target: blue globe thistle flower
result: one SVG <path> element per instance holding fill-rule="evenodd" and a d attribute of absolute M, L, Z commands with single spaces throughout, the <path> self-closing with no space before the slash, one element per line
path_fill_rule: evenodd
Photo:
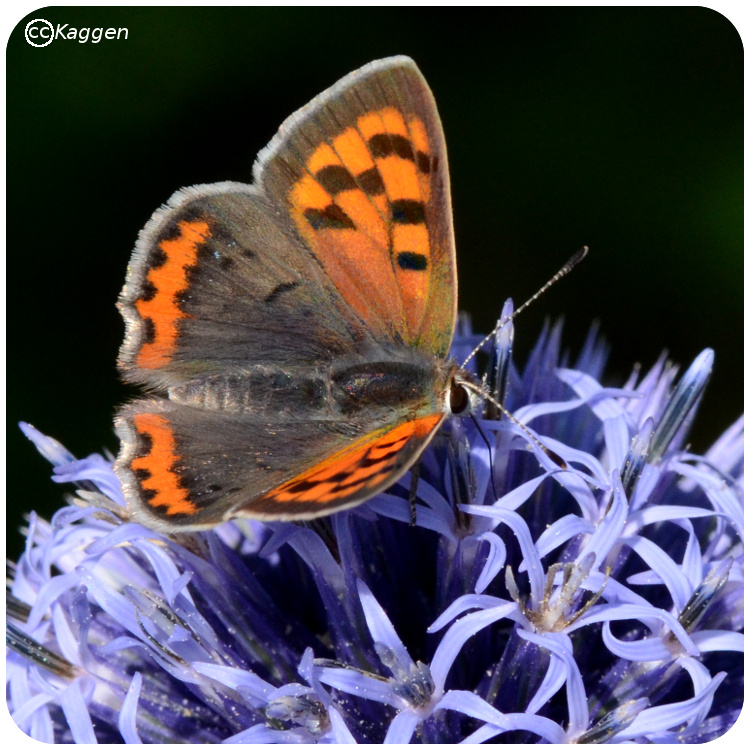
<path fill-rule="evenodd" d="M 451 420 L 421 458 L 415 524 L 411 525 L 410 477 L 361 507 L 307 525 L 237 521 L 203 533 L 169 538 L 126 520 L 121 490 L 109 459 L 96 455 L 78 461 L 58 443 L 25 424 L 22 429 L 54 467 L 53 481 L 75 484 L 75 493 L 49 523 L 30 513 L 25 551 L 13 569 L 8 604 L 7 698 L 12 717 L 26 734 L 45 742 L 377 742 L 705 742 L 726 732 L 738 717 L 743 698 L 743 662 L 733 654 L 743 649 L 743 421 L 738 419 L 704 456 L 690 452 L 684 443 L 711 371 L 713 352 L 704 350 L 678 381 L 678 369 L 663 357 L 645 374 L 636 369 L 622 387 L 601 386 L 607 350 L 593 329 L 574 364 L 560 349 L 561 325 L 545 330 L 521 372 L 512 363 L 513 326 L 508 324 L 490 341 L 487 387 L 526 429 L 488 405 L 483 419 Z M 462 320 L 453 350 L 460 361 L 479 340 Z"/>

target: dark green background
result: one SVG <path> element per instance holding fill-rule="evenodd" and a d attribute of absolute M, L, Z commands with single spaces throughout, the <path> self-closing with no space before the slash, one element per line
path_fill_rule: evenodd
<path fill-rule="evenodd" d="M 414 57 L 431 85 L 441 112 L 450 155 L 462 309 L 472 312 L 477 329 L 489 329 L 508 295 L 519 302 L 541 285 L 580 244 L 592 246 L 589 259 L 517 321 L 518 358 L 523 359 L 546 316 L 566 315 L 565 344 L 576 351 L 595 318 L 613 346 L 608 382 L 620 384 L 636 360 L 648 367 L 664 348 L 685 366 L 707 345 L 716 348 L 715 373 L 692 436 L 695 448 L 705 449 L 742 410 L 742 132 L 742 47 L 737 31 L 722 15 L 702 8 L 480 9 L 391 8 L 355 9 L 333 7 L 310 9 L 215 8 L 46 8 L 23 19 L 11 34 L 8 50 L 8 523 L 11 557 L 19 551 L 21 514 L 33 508 L 49 517 L 64 492 L 48 480 L 49 468 L 16 429 L 21 418 L 61 441 L 77 455 L 117 447 L 110 418 L 130 392 L 119 383 L 114 363 L 124 327 L 114 306 L 137 233 L 153 211 L 180 186 L 223 180 L 249 180 L 253 159 L 286 116 L 346 73 L 375 58 L 401 53 Z M 24 41 L 25 22 L 38 17 L 75 27 L 128 27 L 128 41 L 78 42 L 57 40 L 40 50 Z"/>

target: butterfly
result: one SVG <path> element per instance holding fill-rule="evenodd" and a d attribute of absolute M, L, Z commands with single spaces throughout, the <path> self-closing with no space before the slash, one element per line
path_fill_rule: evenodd
<path fill-rule="evenodd" d="M 400 56 L 372 62 L 348 75 L 288 118 L 255 162 L 252 184 L 225 182 L 181 189 L 153 216 L 139 236 L 118 305 L 127 325 L 118 363 L 125 380 L 145 386 L 151 394 L 121 408 L 114 424 L 122 445 L 115 468 L 123 486 L 131 519 L 163 532 L 199 530 L 240 517 L 268 520 L 307 520 L 358 505 L 395 483 L 416 461 L 446 416 L 473 411 L 481 397 L 474 378 L 448 357 L 457 315 L 456 265 L 446 147 L 432 92 L 412 59 Z"/>

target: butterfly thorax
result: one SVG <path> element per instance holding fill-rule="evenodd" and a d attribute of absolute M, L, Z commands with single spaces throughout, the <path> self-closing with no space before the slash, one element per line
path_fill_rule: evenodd
<path fill-rule="evenodd" d="M 475 381 L 469 372 L 461 370 L 455 361 L 446 362 L 433 357 L 414 357 L 409 361 L 389 360 L 363 362 L 335 370 L 332 374 L 332 396 L 338 408 L 345 414 L 374 409 L 396 409 L 411 419 L 428 414 L 442 413 L 449 414 L 464 413 L 473 406 L 472 393 L 464 384 Z"/>

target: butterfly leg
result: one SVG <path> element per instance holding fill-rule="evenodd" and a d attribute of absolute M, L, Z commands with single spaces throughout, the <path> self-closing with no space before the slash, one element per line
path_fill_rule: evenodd
<path fill-rule="evenodd" d="M 417 510 L 416 503 L 418 484 L 421 465 L 421 456 L 410 469 L 411 475 L 411 479 L 409 495 L 410 515 L 410 526 L 416 526 L 417 516 Z"/>

